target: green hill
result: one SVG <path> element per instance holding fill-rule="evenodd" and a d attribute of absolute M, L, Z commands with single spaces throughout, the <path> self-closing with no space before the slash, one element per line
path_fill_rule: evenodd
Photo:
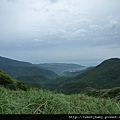
<path fill-rule="evenodd" d="M 17 66 L 19 67 L 13 66 L 9 66 L 5 67 L 1 67 L 2 70 L 6 72 L 6 73 L 12 77 L 17 78 L 17 77 L 26 76 L 36 76 L 40 75 L 45 77 L 49 79 L 52 79 L 57 77 L 59 76 L 55 73 L 51 71 L 43 69 L 40 69 L 34 66 L 32 67 L 21 67 Z"/>
<path fill-rule="evenodd" d="M 72 89 L 76 89 L 77 90 L 73 92 L 76 93 L 78 93 L 78 91 L 80 92 L 84 92 L 85 89 L 86 91 L 86 87 L 91 87 L 91 89 L 105 89 L 106 87 L 106 89 L 110 88 L 108 89 L 115 87 L 120 87 L 120 59 L 118 58 L 113 58 L 106 60 L 102 62 L 102 63 L 95 67 L 90 69 L 83 73 L 73 78 L 65 80 L 68 82 L 64 82 L 64 83 L 61 88 L 61 91 L 63 91 L 67 93 L 73 93 L 72 90 Z M 81 86 L 83 87 L 80 87 Z"/>
<path fill-rule="evenodd" d="M 101 89 L 108 88 L 119 87 L 120 85 L 120 59 L 118 58 L 112 58 L 104 61 L 93 69 L 92 70 L 85 73 L 81 75 L 79 75 L 76 77 L 74 78 L 77 79 L 79 81 L 87 83 L 91 83 L 91 82 L 95 84 L 97 88 Z"/>
<path fill-rule="evenodd" d="M 51 80 L 41 75 L 36 76 L 38 75 L 34 76 L 21 76 L 17 78 L 19 80 L 23 82 L 34 83 L 43 84 L 50 83 Z M 25 80 L 28 79 L 28 81 Z"/>
<path fill-rule="evenodd" d="M 3 86 L 7 88 L 16 90 L 17 89 L 27 90 L 28 88 L 28 86 L 23 83 L 16 80 L 10 77 L 6 74 L 0 70 L 0 86 Z"/>
<path fill-rule="evenodd" d="M 58 77 L 58 76 L 55 72 L 51 71 L 39 66 L 37 66 L 33 64 L 27 62 L 23 62 L 10 59 L 2 57 L 0 57 L 0 69 L 7 73 L 8 75 L 14 78 L 15 78 L 23 76 L 32 76 L 41 75 L 45 77 L 50 79 L 53 78 L 51 79 Z"/>
<path fill-rule="evenodd" d="M 21 81 L 28 85 L 32 87 L 39 88 L 45 88 L 48 89 L 45 87 L 43 87 L 47 85 L 45 84 L 51 84 L 51 79 L 49 79 L 41 75 L 37 75 L 35 76 L 22 76 L 17 78 L 17 80 Z"/>

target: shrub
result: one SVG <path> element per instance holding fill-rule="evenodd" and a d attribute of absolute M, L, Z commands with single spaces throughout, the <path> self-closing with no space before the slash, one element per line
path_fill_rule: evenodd
<path fill-rule="evenodd" d="M 18 81 L 16 84 L 18 85 L 16 85 L 17 87 L 18 88 L 26 91 L 27 90 L 28 90 L 27 84 L 26 86 L 24 83 Z"/>

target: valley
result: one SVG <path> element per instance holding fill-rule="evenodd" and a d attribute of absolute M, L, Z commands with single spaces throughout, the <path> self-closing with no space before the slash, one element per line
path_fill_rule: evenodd
<path fill-rule="evenodd" d="M 68 63 L 45 63 L 43 64 L 37 64 L 40 66 L 46 69 L 53 71 L 58 74 L 60 75 L 64 75 L 66 71 L 67 72 L 76 72 L 86 69 L 86 68 L 87 67 L 76 64 Z"/>

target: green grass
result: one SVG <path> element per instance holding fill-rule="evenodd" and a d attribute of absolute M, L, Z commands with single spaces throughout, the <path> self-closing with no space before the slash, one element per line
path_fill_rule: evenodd
<path fill-rule="evenodd" d="M 32 89 L 32 88 L 27 91 L 17 90 L 10 90 L 0 86 L 0 114 L 42 114 L 120 114 L 120 103 L 117 102 L 113 99 L 96 98 L 81 94 L 76 94 L 70 95 L 58 94 L 54 92 L 46 91 L 48 90 Z"/>

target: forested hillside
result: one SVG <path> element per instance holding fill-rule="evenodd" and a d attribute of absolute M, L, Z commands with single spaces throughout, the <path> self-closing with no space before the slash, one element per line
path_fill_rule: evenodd
<path fill-rule="evenodd" d="M 74 90 L 74 93 L 82 92 L 87 89 L 85 88 L 88 87 L 92 89 L 103 89 L 107 88 L 105 89 L 116 87 L 120 87 L 120 59 L 116 58 L 111 58 L 113 59 L 109 59 L 102 62 L 102 63 L 95 67 L 73 78 L 69 78 L 65 80 L 63 85 L 61 87 L 61 91 L 63 91 L 63 93 L 73 93 Z M 66 81 L 68 82 L 65 82 Z"/>
<path fill-rule="evenodd" d="M 46 69 L 42 67 L 31 64 L 32 63 L 18 61 L 2 57 L 0 57 L 0 69 L 2 70 L 12 77 L 15 78 L 23 76 L 34 76 L 38 75 L 37 76 L 39 75 L 45 77 L 49 79 L 50 77 L 50 79 L 53 78 L 59 77 L 59 75 L 58 75 L 54 72 Z M 26 80 L 27 82 L 27 79 Z"/>

